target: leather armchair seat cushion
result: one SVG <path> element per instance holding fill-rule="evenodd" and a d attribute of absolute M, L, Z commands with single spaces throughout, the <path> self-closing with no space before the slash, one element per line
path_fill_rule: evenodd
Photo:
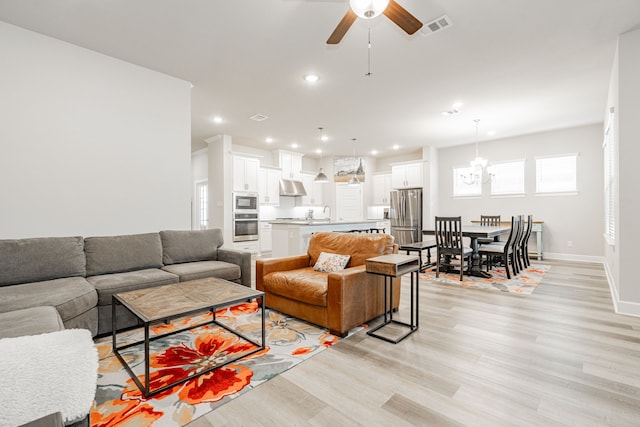
<path fill-rule="evenodd" d="M 326 307 L 327 303 L 328 273 L 316 271 L 311 267 L 295 270 L 274 272 L 266 275 L 263 281 L 264 291 L 309 304 L 319 306 Z"/>

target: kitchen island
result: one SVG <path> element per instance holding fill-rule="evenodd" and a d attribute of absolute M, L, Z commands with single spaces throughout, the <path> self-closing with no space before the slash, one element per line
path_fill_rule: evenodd
<path fill-rule="evenodd" d="M 274 220 L 269 222 L 272 224 L 272 236 L 273 242 L 272 253 L 272 257 L 282 257 L 305 254 L 307 251 L 309 240 L 312 234 L 318 232 L 347 232 L 353 230 L 366 230 L 376 227 L 377 220 L 345 221 L 334 221 L 326 219 L 307 220 L 301 219 L 295 220 Z"/>

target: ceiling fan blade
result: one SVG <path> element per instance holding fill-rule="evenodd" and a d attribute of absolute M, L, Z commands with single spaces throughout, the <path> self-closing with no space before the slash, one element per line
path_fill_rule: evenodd
<path fill-rule="evenodd" d="M 337 26 L 327 41 L 327 44 L 338 44 L 355 21 L 358 16 L 350 9 L 349 9 Z"/>
<path fill-rule="evenodd" d="M 389 4 L 383 13 L 392 21 L 410 35 L 414 34 L 417 31 L 424 25 L 421 22 L 394 0 L 390 0 Z"/>

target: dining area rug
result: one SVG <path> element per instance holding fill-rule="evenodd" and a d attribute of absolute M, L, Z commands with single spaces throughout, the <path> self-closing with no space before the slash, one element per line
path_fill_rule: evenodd
<path fill-rule="evenodd" d="M 122 426 L 183 426 L 283 372 L 325 350 L 340 340 L 326 330 L 266 308 L 265 319 L 266 349 L 258 352 L 187 381 L 146 399 L 112 351 L 112 336 L 102 337 L 94 341 L 99 354 L 98 381 L 95 400 L 90 413 L 91 427 Z M 150 359 L 156 370 L 150 377 L 152 389 L 171 383 L 174 378 L 183 378 L 186 370 L 203 369 L 212 358 L 220 361 L 246 350 L 246 344 L 235 335 L 216 325 L 206 325 L 198 328 L 177 333 L 170 339 L 153 341 L 153 343 L 164 342 L 153 347 Z M 261 334 L 261 311 L 256 303 L 252 301 L 216 311 L 216 319 L 245 335 L 259 341 Z M 178 319 L 168 324 L 162 324 L 152 329 L 152 334 L 182 329 L 186 326 L 202 323 L 213 315 L 209 313 L 198 317 Z M 143 352 L 133 348 L 121 351 L 130 366 L 143 366 Z M 118 347 L 127 342 L 138 341 L 144 336 L 141 328 L 118 334 Z"/>
<path fill-rule="evenodd" d="M 436 278 L 435 267 L 420 274 L 420 279 L 430 281 L 434 283 L 473 289 L 496 291 L 513 294 L 524 295 L 528 295 L 532 294 L 542 281 L 550 268 L 550 265 L 532 264 L 529 267 L 523 270 L 517 275 L 512 275 L 511 279 L 506 278 L 506 270 L 502 267 L 498 267 L 491 269 L 491 278 L 476 277 L 464 275 L 462 282 L 458 273 L 440 273 L 438 278 Z"/>

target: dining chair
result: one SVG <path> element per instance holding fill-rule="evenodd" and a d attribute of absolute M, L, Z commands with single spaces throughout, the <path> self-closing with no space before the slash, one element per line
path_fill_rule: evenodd
<path fill-rule="evenodd" d="M 513 250 L 515 259 L 515 263 L 517 274 L 524 269 L 523 264 L 521 260 L 521 244 L 523 240 L 525 230 L 524 229 L 524 215 L 518 215 L 519 219 L 518 230 L 518 234 L 516 239 L 513 243 Z"/>
<path fill-rule="evenodd" d="M 463 274 L 465 258 L 467 261 L 467 268 L 470 272 L 472 249 L 464 246 L 462 238 L 462 225 L 460 216 L 454 217 L 443 217 L 435 216 L 435 230 L 437 257 L 436 262 L 436 278 L 439 276 L 441 260 L 444 256 L 445 263 L 442 265 L 447 265 L 451 266 L 450 261 L 452 256 L 458 256 L 460 259 L 460 281 L 463 281 Z"/>
<path fill-rule="evenodd" d="M 486 259 L 487 271 L 490 270 L 496 258 L 500 258 L 504 263 L 506 274 L 508 279 L 511 279 L 511 274 L 509 268 L 509 264 L 511 264 L 514 275 L 517 275 L 516 268 L 517 261 L 515 257 L 515 246 L 514 242 L 518 240 L 521 216 L 512 216 L 510 233 L 506 241 L 497 242 L 481 245 L 478 251 L 482 259 L 483 255 Z"/>
<path fill-rule="evenodd" d="M 532 230 L 533 222 L 532 215 L 528 215 L 527 223 L 523 238 L 520 244 L 520 255 L 523 262 L 525 268 L 527 268 L 531 265 L 528 253 L 529 252 L 528 247 L 528 243 Z"/>
<path fill-rule="evenodd" d="M 495 226 L 500 226 L 501 217 L 500 215 L 480 215 L 480 225 Z M 479 238 L 478 241 L 479 244 L 483 244 L 490 243 L 495 241 L 499 241 L 499 236 L 490 239 L 488 238 Z"/>

